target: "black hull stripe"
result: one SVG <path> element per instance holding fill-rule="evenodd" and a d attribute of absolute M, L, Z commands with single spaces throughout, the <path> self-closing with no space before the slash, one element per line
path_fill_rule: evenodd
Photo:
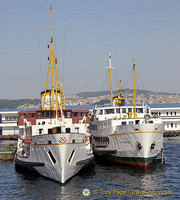
<path fill-rule="evenodd" d="M 22 161 L 16 158 L 15 160 L 15 164 L 26 167 L 30 167 L 39 166 L 44 166 L 44 163 L 36 162 L 30 162 Z"/>

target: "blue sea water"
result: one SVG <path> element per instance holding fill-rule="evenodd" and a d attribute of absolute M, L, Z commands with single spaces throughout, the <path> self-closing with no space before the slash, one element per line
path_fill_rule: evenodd
<path fill-rule="evenodd" d="M 42 177 L 35 173 L 31 173 L 27 171 L 16 169 L 12 162 L 0 162 L 0 199 L 32 200 L 51 200 L 60 199 L 64 200 L 95 199 L 155 199 L 180 199 L 180 177 L 179 179 L 180 171 L 180 158 L 179 154 L 180 148 L 180 136 L 175 138 L 165 138 L 164 146 L 165 148 L 165 156 L 166 158 L 165 163 L 162 167 L 160 159 L 158 159 L 153 163 L 150 166 L 147 172 L 117 165 L 105 164 L 100 163 L 97 161 L 87 169 L 72 178 L 63 186 L 59 183 Z M 82 192 L 85 188 L 89 189 L 90 193 L 88 197 L 83 196 Z"/>

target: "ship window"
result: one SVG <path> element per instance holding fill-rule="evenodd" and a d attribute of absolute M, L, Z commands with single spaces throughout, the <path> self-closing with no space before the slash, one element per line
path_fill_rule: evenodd
<path fill-rule="evenodd" d="M 86 113 L 85 111 L 84 116 L 86 116 L 87 118 L 88 114 L 87 111 Z"/>
<path fill-rule="evenodd" d="M 137 108 L 136 111 L 138 113 L 143 113 L 143 108 Z"/>
<path fill-rule="evenodd" d="M 46 117 L 49 117 L 49 112 L 46 112 Z"/>
<path fill-rule="evenodd" d="M 173 123 L 171 123 L 171 127 L 173 128 Z"/>
<path fill-rule="evenodd" d="M 135 124 L 139 124 L 140 120 L 135 120 Z"/>
<path fill-rule="evenodd" d="M 168 112 L 166 112 L 166 115 L 168 115 Z"/>
<path fill-rule="evenodd" d="M 128 108 L 128 112 L 132 112 L 132 108 Z"/>
<path fill-rule="evenodd" d="M 177 123 L 175 123 L 175 128 L 177 128 Z"/>
<path fill-rule="evenodd" d="M 24 118 L 24 114 L 22 114 L 20 116 L 22 120 Z"/>
<path fill-rule="evenodd" d="M 31 118 L 34 118 L 35 116 L 35 114 L 33 112 L 31 115 Z"/>
<path fill-rule="evenodd" d="M 147 113 L 149 113 L 149 109 L 147 109 Z"/>
<path fill-rule="evenodd" d="M 67 117 L 71 117 L 71 112 L 69 110 L 67 113 Z"/>
<path fill-rule="evenodd" d="M 121 125 L 126 125 L 126 121 L 121 123 L 123 124 Z"/>
<path fill-rule="evenodd" d="M 37 113 L 37 118 L 40 118 L 40 112 Z"/>
<path fill-rule="evenodd" d="M 50 113 L 51 117 L 54 117 L 54 112 L 52 110 Z"/>
<path fill-rule="evenodd" d="M 64 117 L 67 117 L 67 114 L 65 110 L 64 113 Z"/>
<path fill-rule="evenodd" d="M 171 114 L 172 116 L 172 111 Z"/>
<path fill-rule="evenodd" d="M 57 133 L 61 133 L 61 127 L 57 127 Z"/>
<path fill-rule="evenodd" d="M 48 153 L 54 165 L 56 162 L 56 160 L 53 155 L 51 151 L 49 149 Z"/>
<path fill-rule="evenodd" d="M 26 116 L 26 118 L 29 118 L 29 113 L 27 113 Z"/>
<path fill-rule="evenodd" d="M 52 129 L 48 129 L 48 134 L 52 134 Z"/>
<path fill-rule="evenodd" d="M 18 118 L 15 116 L 12 117 L 14 121 L 15 120 Z"/>
<path fill-rule="evenodd" d="M 114 109 L 105 109 L 105 114 L 114 114 Z"/>
<path fill-rule="evenodd" d="M 73 116 L 76 117 L 78 116 L 78 113 L 77 112 L 73 112 Z"/>
<path fill-rule="evenodd" d="M 129 125 L 132 125 L 133 123 L 133 121 L 129 121 Z"/>
<path fill-rule="evenodd" d="M 42 117 L 45 117 L 45 112 L 42 112 Z"/>
<path fill-rule="evenodd" d="M 120 109 L 118 109 L 120 108 L 116 109 L 116 113 L 120 113 Z"/>
<path fill-rule="evenodd" d="M 124 107 L 122 110 L 122 113 L 126 113 L 126 109 Z"/>
<path fill-rule="evenodd" d="M 80 112 L 79 113 L 79 117 L 82 117 L 82 114 L 84 113 Z"/>
<path fill-rule="evenodd" d="M 174 115 L 176 115 L 176 112 L 174 112 Z"/>
<path fill-rule="evenodd" d="M 169 123 L 167 123 L 167 128 L 169 128 Z"/>
<path fill-rule="evenodd" d="M 71 131 L 71 129 L 70 128 L 66 128 L 66 133 L 70 133 Z"/>
<path fill-rule="evenodd" d="M 100 110 L 99 113 L 99 115 L 103 115 L 103 110 Z"/>
<path fill-rule="evenodd" d="M 159 112 L 159 116 L 161 116 L 161 112 Z"/>

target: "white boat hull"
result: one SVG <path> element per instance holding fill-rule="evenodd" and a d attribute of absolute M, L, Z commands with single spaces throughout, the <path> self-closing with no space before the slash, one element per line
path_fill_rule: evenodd
<path fill-rule="evenodd" d="M 140 168 L 146 168 L 150 162 L 152 162 L 163 149 L 163 130 L 164 126 L 161 124 L 138 124 L 140 125 L 117 126 L 109 131 L 112 133 L 108 135 L 107 131 L 98 134 L 94 132 L 93 136 L 94 152 L 97 156 L 102 156 L 102 157 L 117 163 L 125 164 Z M 108 137 L 109 141 L 101 145 L 97 140 L 96 136 L 101 137 Z"/>
<path fill-rule="evenodd" d="M 85 166 L 93 161 L 93 155 L 91 151 L 86 148 L 85 138 L 85 134 L 68 133 L 63 134 L 49 134 L 45 135 L 33 136 L 31 144 L 29 145 L 30 149 L 29 156 L 25 157 L 21 155 L 21 149 L 19 149 L 16 155 L 15 160 L 15 164 L 30 168 L 32 168 L 37 171 L 41 175 L 46 177 L 60 182 L 63 184 L 70 178 L 79 172 Z M 61 141 L 62 135 L 64 139 L 65 137 L 65 141 Z"/>

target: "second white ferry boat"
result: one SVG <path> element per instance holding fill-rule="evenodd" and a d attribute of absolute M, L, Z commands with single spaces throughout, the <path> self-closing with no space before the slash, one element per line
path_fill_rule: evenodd
<path fill-rule="evenodd" d="M 83 111 L 79 110 L 74 111 L 70 110 L 65 110 L 64 95 L 63 87 L 60 83 L 57 70 L 57 59 L 55 58 L 53 46 L 53 38 L 52 31 L 54 27 L 52 27 L 52 9 L 50 6 L 51 26 L 50 28 L 51 32 L 51 39 L 49 63 L 45 90 L 41 94 L 41 109 L 36 111 L 23 111 L 19 112 L 19 120 L 22 132 L 18 139 L 18 148 L 15 157 L 15 165 L 25 167 L 36 170 L 40 174 L 51 179 L 61 182 L 63 184 L 70 178 L 79 172 L 83 167 L 92 162 L 94 158 L 87 131 L 88 115 L 88 110 Z M 49 73 L 51 69 L 52 75 L 52 89 L 47 89 Z"/>
<path fill-rule="evenodd" d="M 94 154 L 98 157 L 109 160 L 116 163 L 131 165 L 135 167 L 140 168 L 146 169 L 149 163 L 150 163 L 156 158 L 159 153 L 163 152 L 163 132 L 164 126 L 160 117 L 154 119 L 151 115 L 150 108 L 144 105 L 140 106 L 136 106 L 135 83 L 135 69 L 134 58 L 133 61 L 133 67 L 134 89 L 134 106 L 125 106 L 125 100 L 123 96 L 120 87 L 120 96 L 113 98 L 112 94 L 111 61 L 111 54 L 109 57 L 109 63 L 111 98 L 111 106 L 107 107 L 94 108 L 92 117 L 89 128 L 92 135 L 92 143 L 94 146 Z"/>

